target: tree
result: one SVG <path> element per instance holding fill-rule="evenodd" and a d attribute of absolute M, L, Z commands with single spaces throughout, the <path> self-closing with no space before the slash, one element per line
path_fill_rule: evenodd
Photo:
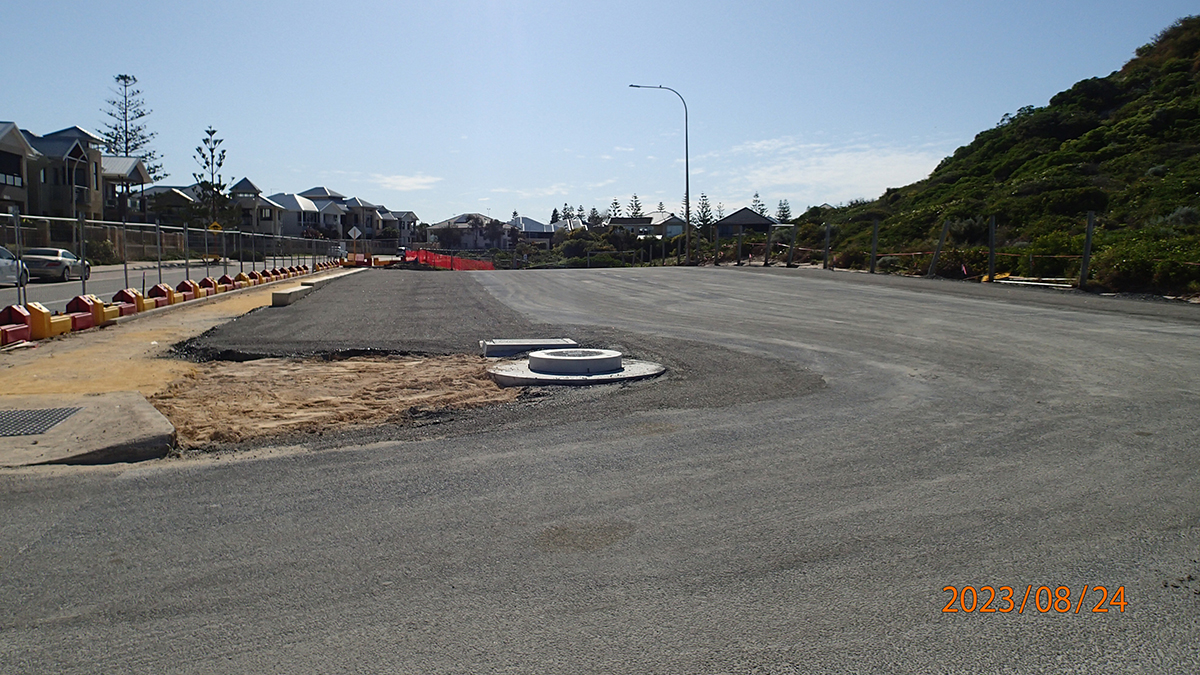
<path fill-rule="evenodd" d="M 758 192 L 754 192 L 751 209 L 760 215 L 765 216 L 767 215 L 767 207 L 761 200 Z"/>
<path fill-rule="evenodd" d="M 515 221 L 519 218 L 518 210 L 514 210 L 512 214 L 512 220 Z"/>
<path fill-rule="evenodd" d="M 718 203 L 715 210 L 716 212 L 716 218 L 718 221 L 724 218 L 724 210 L 723 203 L 719 202 Z"/>
<path fill-rule="evenodd" d="M 628 209 L 628 216 L 632 218 L 641 217 L 643 216 L 641 204 L 635 192 L 632 196 Z"/>
<path fill-rule="evenodd" d="M 595 207 L 592 207 L 588 215 L 587 221 L 589 225 L 599 225 L 603 220 L 601 215 Z"/>
<path fill-rule="evenodd" d="M 711 226 L 715 221 L 713 217 L 713 213 L 706 194 L 701 193 L 696 214 L 696 225 L 701 228 L 705 228 Z"/>
<path fill-rule="evenodd" d="M 550 221 L 551 223 L 555 223 L 560 220 L 559 216 L 559 212 L 557 208 L 555 208 L 552 213 Z"/>
<path fill-rule="evenodd" d="M 609 217 L 614 218 L 621 217 L 622 208 L 618 199 L 615 196 L 609 208 Z"/>
<path fill-rule="evenodd" d="M 580 219 L 581 221 L 585 219 L 585 210 L 583 205 L 579 205 L 575 213 L 576 217 Z"/>
<path fill-rule="evenodd" d="M 224 182 L 220 173 L 226 156 L 226 151 L 220 147 L 224 140 L 215 138 L 217 131 L 210 126 L 205 132 L 206 136 L 202 140 L 202 144 L 196 148 L 194 158 L 201 168 L 201 172 L 194 172 L 193 176 L 197 183 L 198 195 L 197 205 L 201 216 L 209 219 L 208 223 L 219 222 L 221 213 L 229 204 L 230 200 L 226 192 L 227 186 Z"/>
<path fill-rule="evenodd" d="M 142 92 L 135 88 L 138 79 L 132 75 L 120 74 L 113 77 L 117 86 L 111 90 L 115 96 L 105 101 L 110 107 L 102 111 L 111 119 L 104 127 L 102 134 L 105 150 L 112 155 L 141 158 L 152 182 L 158 182 L 168 177 L 156 152 L 149 146 L 158 133 L 148 131 L 146 125 L 140 121 L 152 113 L 146 106 L 141 96 Z"/>
<path fill-rule="evenodd" d="M 776 219 L 781 223 L 787 223 L 791 221 L 792 217 L 788 200 L 784 199 L 779 202 L 776 214 Z"/>
<path fill-rule="evenodd" d="M 575 217 L 574 209 L 568 204 L 564 202 L 564 207 L 561 214 L 563 220 L 569 220 Z"/>
<path fill-rule="evenodd" d="M 657 211 L 661 212 L 665 212 L 665 207 L 664 202 L 660 201 L 657 206 Z"/>
<path fill-rule="evenodd" d="M 451 225 L 431 229 L 427 232 L 436 238 L 440 247 L 445 248 L 456 248 L 462 243 L 462 231 L 458 228 L 456 228 Z"/>

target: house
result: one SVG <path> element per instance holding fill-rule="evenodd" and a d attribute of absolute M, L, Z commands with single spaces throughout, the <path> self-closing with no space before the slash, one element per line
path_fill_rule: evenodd
<path fill-rule="evenodd" d="M 439 237 L 439 231 L 450 229 L 458 232 L 455 236 L 457 243 L 451 240 L 438 240 L 438 246 L 445 248 L 477 249 L 494 248 L 509 248 L 511 244 L 510 238 L 506 235 L 506 223 L 478 213 L 467 213 L 430 225 L 428 232 L 431 238 Z"/>
<path fill-rule="evenodd" d="M 681 218 L 672 213 L 664 211 L 654 211 L 647 214 L 650 219 L 649 231 L 641 234 L 651 234 L 662 237 L 671 238 L 684 233 L 686 225 L 685 221 Z"/>
<path fill-rule="evenodd" d="M 346 230 L 350 229 L 346 222 L 346 217 L 349 209 L 344 206 L 345 196 L 324 187 L 317 186 L 299 193 L 300 196 L 312 201 L 318 209 L 319 215 L 319 227 L 331 238 L 344 239 Z"/>
<path fill-rule="evenodd" d="M 34 160 L 27 184 L 27 208 L 29 213 L 54 217 L 74 218 L 80 216 L 99 221 L 103 215 L 103 197 L 101 189 L 102 138 L 77 126 L 40 136 L 21 129 L 27 142 L 40 155 Z"/>
<path fill-rule="evenodd" d="M 778 224 L 777 220 L 771 217 L 762 215 L 747 207 L 743 207 L 716 222 L 719 237 L 724 238 L 734 237 L 746 230 L 757 232 L 767 232 L 774 226 Z"/>
<path fill-rule="evenodd" d="M 307 233 L 312 234 L 320 227 L 320 210 L 312 200 L 297 194 L 277 193 L 267 198 L 271 201 L 280 205 L 283 210 L 281 214 L 281 232 L 286 236 L 303 236 Z"/>
<path fill-rule="evenodd" d="M 233 205 L 241 211 L 241 219 L 240 230 L 257 233 L 264 233 L 277 236 L 281 234 L 282 213 L 285 211 L 283 206 L 267 198 L 261 196 L 261 190 L 247 178 L 243 178 L 230 188 L 230 195 Z"/>
<path fill-rule="evenodd" d="M 510 230 L 515 229 L 521 239 L 545 245 L 548 249 L 551 245 L 555 229 L 554 225 L 545 224 L 528 217 L 518 216 L 506 223 Z"/>
<path fill-rule="evenodd" d="M 374 238 L 380 226 L 378 207 L 359 198 L 347 198 L 342 204 L 347 210 L 344 221 L 347 233 L 351 228 L 358 228 L 363 238 Z"/>
<path fill-rule="evenodd" d="M 109 221 L 128 219 L 130 215 L 136 215 L 138 221 L 144 221 L 147 211 L 144 198 L 131 192 L 131 186 L 136 185 L 141 186 L 151 182 L 151 178 L 142 159 L 134 157 L 101 156 L 101 181 L 104 204 L 103 209 L 103 219 Z"/>
<path fill-rule="evenodd" d="M 40 156 L 17 126 L 11 122 L 0 122 L 0 210 L 6 215 L 12 207 L 16 207 L 23 213 L 29 213 L 28 192 L 28 179 L 31 173 L 31 165 L 35 164 Z"/>

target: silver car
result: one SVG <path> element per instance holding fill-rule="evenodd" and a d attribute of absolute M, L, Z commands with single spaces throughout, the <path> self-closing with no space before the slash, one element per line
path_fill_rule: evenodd
<path fill-rule="evenodd" d="M 28 281 L 29 277 L 29 273 L 25 265 L 14 256 L 7 248 L 0 246 L 0 284 L 4 284 L 25 285 Z"/>
<path fill-rule="evenodd" d="M 22 257 L 32 277 L 62 281 L 69 281 L 72 276 L 86 279 L 90 278 L 90 265 L 85 261 L 81 260 L 68 250 L 56 248 L 30 248 L 25 251 Z"/>

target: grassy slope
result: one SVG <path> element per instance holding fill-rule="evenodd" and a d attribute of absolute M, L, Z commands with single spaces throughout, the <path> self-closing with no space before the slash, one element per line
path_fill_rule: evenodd
<path fill-rule="evenodd" d="M 931 250 L 946 218 L 952 220 L 951 245 L 958 250 L 947 256 L 942 274 L 953 275 L 967 265 L 968 275 L 979 273 L 980 252 L 967 250 L 986 244 L 988 214 L 998 217 L 998 244 L 1022 256 L 1001 258 L 1001 269 L 1027 274 L 1028 253 L 1043 255 L 1079 253 L 1088 210 L 1099 215 L 1093 278 L 1115 289 L 1200 292 L 1200 267 L 1178 263 L 1185 260 L 1200 262 L 1200 77 L 1200 16 L 1183 19 L 1164 31 L 1121 70 L 1106 77 L 1088 79 L 1055 96 L 1047 107 L 1021 109 L 946 158 L 925 181 L 889 190 L 877 200 L 831 209 L 813 208 L 798 219 L 804 244 L 816 246 L 823 238 L 820 222 L 832 222 L 838 229 L 834 247 L 848 264 L 863 258 L 854 249 L 869 249 L 872 220 L 881 219 L 880 251 Z M 1036 273 L 1051 275 L 1078 273 L 1078 262 L 1068 258 L 1038 258 Z"/>

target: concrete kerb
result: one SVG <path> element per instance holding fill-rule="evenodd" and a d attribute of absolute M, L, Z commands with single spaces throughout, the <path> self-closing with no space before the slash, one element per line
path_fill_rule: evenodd
<path fill-rule="evenodd" d="M 262 289 L 269 284 L 261 284 L 240 289 L 236 289 L 194 300 L 169 305 L 120 317 L 114 320 L 111 324 L 117 324 L 150 316 L 155 316 L 173 310 L 189 307 L 194 307 L 238 294 Z M 317 272 L 312 275 L 327 275 L 318 279 L 306 280 L 315 282 L 319 281 L 323 285 L 333 280 L 359 271 L 363 271 L 368 268 L 361 268 L 347 271 L 343 270 L 335 270 L 329 273 L 323 272 Z M 269 283 L 283 283 L 281 281 Z"/>
<path fill-rule="evenodd" d="M 313 279 L 307 279 L 300 281 L 300 285 L 272 292 L 272 307 L 280 307 L 292 304 L 306 296 L 314 290 L 345 276 L 369 269 L 370 268 L 353 268 L 347 270 L 339 271 L 324 277 Z"/>
<path fill-rule="evenodd" d="M 176 444 L 176 433 L 172 424 L 137 391 L 79 395 L 44 395 L 0 396 L 0 410 L 42 410 L 54 408 L 80 408 L 77 412 L 40 434 L 2 437 L 0 445 L 0 466 L 10 467 L 55 464 L 100 464 L 142 461 L 166 456 Z"/>

